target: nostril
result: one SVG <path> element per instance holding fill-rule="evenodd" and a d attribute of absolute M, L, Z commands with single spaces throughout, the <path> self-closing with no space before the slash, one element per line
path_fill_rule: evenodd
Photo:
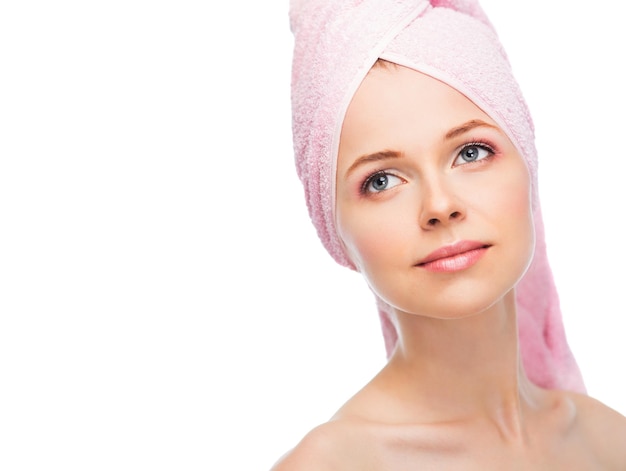
<path fill-rule="evenodd" d="M 461 214 L 457 211 L 456 211 L 452 213 L 451 212 L 450 217 L 451 219 L 455 219 L 459 217 L 460 215 Z"/>
<path fill-rule="evenodd" d="M 432 226 L 433 225 L 435 225 L 438 221 L 438 219 L 434 218 L 428 220 L 428 224 Z"/>

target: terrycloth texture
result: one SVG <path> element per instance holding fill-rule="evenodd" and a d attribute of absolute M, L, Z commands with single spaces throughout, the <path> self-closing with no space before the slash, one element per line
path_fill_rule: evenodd
<path fill-rule="evenodd" d="M 566 342 L 557 295 L 547 258 L 542 218 L 537 193 L 537 161 L 532 120 L 494 29 L 476 0 L 291 0 L 291 24 L 295 37 L 292 84 L 293 131 L 297 170 L 302 181 L 311 218 L 325 247 L 338 263 L 353 268 L 338 237 L 335 226 L 334 206 L 336 163 L 341 127 L 349 102 L 372 65 L 380 58 L 420 71 L 441 80 L 464 94 L 497 122 L 525 158 L 532 176 L 536 246 L 533 263 L 517 288 L 518 319 L 521 350 L 525 368 L 530 379 L 541 386 L 584 392 L 584 386 L 579 370 Z M 378 300 L 387 353 L 392 354 L 397 335 L 385 304 Z"/>

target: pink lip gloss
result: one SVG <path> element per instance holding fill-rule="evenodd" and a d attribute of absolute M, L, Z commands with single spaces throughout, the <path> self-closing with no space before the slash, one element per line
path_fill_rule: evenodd
<path fill-rule="evenodd" d="M 473 249 L 453 255 L 432 260 L 418 265 L 419 266 L 429 271 L 438 272 L 453 272 L 466 269 L 472 266 L 480 260 L 489 247 L 478 247 L 480 248 Z"/>

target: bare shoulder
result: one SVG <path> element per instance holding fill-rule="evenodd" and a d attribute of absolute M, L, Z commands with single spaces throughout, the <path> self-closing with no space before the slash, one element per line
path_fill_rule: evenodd
<path fill-rule="evenodd" d="M 623 469 L 626 464 L 626 418 L 618 412 L 595 399 L 585 395 L 571 394 L 571 398 L 575 405 L 578 413 L 579 422 L 585 434 L 599 456 L 603 458 L 612 469 Z"/>
<path fill-rule="evenodd" d="M 626 418 L 618 412 L 599 401 L 588 396 L 576 394 L 571 394 L 571 398 L 576 406 L 582 423 L 591 431 L 601 433 L 604 438 L 615 437 L 623 447 L 626 442 Z"/>
<path fill-rule="evenodd" d="M 284 455 L 274 466 L 271 471 L 326 471 L 343 470 L 355 465 L 355 461 L 359 459 L 353 450 L 354 434 L 358 432 L 358 428 L 349 421 L 339 421 L 329 421 L 311 430 L 300 442 L 296 447 Z"/>

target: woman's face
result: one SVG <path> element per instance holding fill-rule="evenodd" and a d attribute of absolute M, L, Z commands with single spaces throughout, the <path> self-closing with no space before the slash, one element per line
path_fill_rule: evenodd
<path fill-rule="evenodd" d="M 525 163 L 511 142 L 494 121 L 462 94 L 441 82 L 411 69 L 398 66 L 389 68 L 376 67 L 367 75 L 350 104 L 342 128 L 337 167 L 336 214 L 338 231 L 350 258 L 378 296 L 399 311 L 440 318 L 457 318 L 475 314 L 491 306 L 512 290 L 527 268 L 534 250 L 534 235 L 529 174 Z"/>

